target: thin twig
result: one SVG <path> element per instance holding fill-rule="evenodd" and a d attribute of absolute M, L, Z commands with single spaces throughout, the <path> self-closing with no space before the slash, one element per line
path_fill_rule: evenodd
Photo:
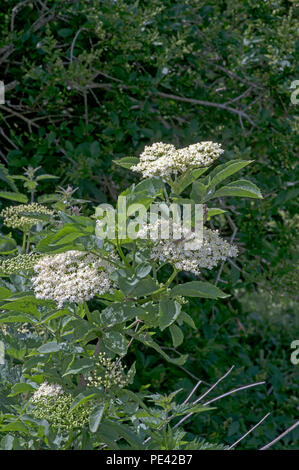
<path fill-rule="evenodd" d="M 244 118 L 245 119 L 249 121 L 252 126 L 256 127 L 256 125 L 253 121 L 248 114 L 246 114 L 243 110 L 235 108 L 232 107 L 222 103 L 218 103 L 190 98 L 185 97 L 166 93 L 162 92 L 156 92 L 156 95 L 162 97 L 160 98 L 165 98 L 183 102 L 205 106 L 212 107 L 225 110 L 232 113 Z"/>
<path fill-rule="evenodd" d="M 12 10 L 11 21 L 10 28 L 12 32 L 14 28 L 14 23 L 15 17 L 19 9 L 20 9 L 30 2 L 32 0 L 25 0 L 16 5 Z"/>
<path fill-rule="evenodd" d="M 235 366 L 232 366 L 221 378 L 217 380 L 217 382 L 210 387 L 207 391 L 196 400 L 195 399 L 194 404 L 196 404 L 206 396 L 211 391 L 223 380 L 228 376 Z M 189 414 L 183 417 L 174 427 L 174 429 L 181 425 L 184 421 L 190 417 L 193 413 L 189 413 Z"/>
<path fill-rule="evenodd" d="M 70 61 L 72 64 L 74 56 L 73 54 L 76 41 L 80 33 L 84 30 L 86 29 L 84 28 L 80 28 L 75 35 L 73 40 L 72 43 L 70 53 Z"/>
<path fill-rule="evenodd" d="M 0 105 L 0 109 L 2 109 L 12 114 L 17 116 L 21 119 L 25 121 L 28 125 L 30 132 L 32 132 L 32 126 L 38 128 L 40 127 L 31 120 L 25 117 L 21 114 L 13 110 L 12 109 L 2 105 Z"/>
<path fill-rule="evenodd" d="M 299 420 L 295 423 L 280 435 L 272 441 L 266 445 L 259 449 L 260 450 L 265 450 L 272 446 L 273 445 L 285 436 L 290 432 L 296 428 L 299 424 Z"/>
<path fill-rule="evenodd" d="M 239 391 L 254 387 L 254 386 L 263 385 L 267 382 L 264 381 L 260 381 L 262 382 L 253 383 L 245 386 L 239 387 L 223 394 L 203 404 L 203 406 L 207 406 L 212 403 L 222 398 L 230 395 Z"/>
<path fill-rule="evenodd" d="M 228 450 L 232 449 L 234 447 L 240 442 L 248 435 L 258 427 L 271 413 L 269 412 L 255 425 L 240 438 L 230 446 Z"/>
<path fill-rule="evenodd" d="M 183 405 L 185 405 L 189 400 L 195 392 L 198 387 L 202 382 L 203 381 L 199 380 L 188 396 L 184 401 L 182 404 Z"/>

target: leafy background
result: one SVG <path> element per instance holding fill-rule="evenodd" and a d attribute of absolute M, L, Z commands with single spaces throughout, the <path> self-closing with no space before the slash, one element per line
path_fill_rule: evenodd
<path fill-rule="evenodd" d="M 219 302 L 198 300 L 190 302 L 188 309 L 197 327 L 196 332 L 186 328 L 186 339 L 179 352 L 190 354 L 184 370 L 166 363 L 147 349 L 133 351 L 137 356 L 136 388 L 151 386 L 152 390 L 169 392 L 179 384 L 185 391 L 191 389 L 196 376 L 208 383 L 234 365 L 234 370 L 222 388 L 263 379 L 268 383 L 263 389 L 247 391 L 222 400 L 217 412 L 200 416 L 189 425 L 189 432 L 230 444 L 270 410 L 272 415 L 241 444 L 239 448 L 256 448 L 271 440 L 293 423 L 298 411 L 298 368 L 290 363 L 290 343 L 299 336 L 297 303 L 298 295 L 297 245 L 298 217 L 296 162 L 298 120 L 296 112 L 299 106 L 291 103 L 291 83 L 298 78 L 295 2 L 278 0 L 204 1 L 199 4 L 196 0 L 134 1 L 19 1 L 5 0 L 0 5 L 0 54 L 1 76 L 6 88 L 6 103 L 0 105 L 0 156 L 2 164 L 13 174 L 23 174 L 24 167 L 40 165 L 44 171 L 58 176 L 60 186 L 78 188 L 75 196 L 91 200 L 93 205 L 106 201 L 115 201 L 118 192 L 137 179 L 112 163 L 119 157 L 139 154 L 145 145 L 157 141 L 168 142 L 180 147 L 203 140 L 221 142 L 226 151 L 220 161 L 236 158 L 256 160 L 245 172 L 262 189 L 264 200 L 256 202 L 228 198 L 222 207 L 230 210 L 229 216 L 220 216 L 215 224 L 227 235 L 235 228 L 241 254 L 236 263 L 225 265 L 217 284 L 231 294 L 230 299 Z M 276 445 L 277 449 L 295 448 L 299 432 L 293 431 Z M 53 183 L 45 182 L 40 185 L 40 195 L 51 191 Z M 171 348 L 164 338 L 160 345 Z M 86 205 L 84 211 L 88 214 L 91 206 Z"/>

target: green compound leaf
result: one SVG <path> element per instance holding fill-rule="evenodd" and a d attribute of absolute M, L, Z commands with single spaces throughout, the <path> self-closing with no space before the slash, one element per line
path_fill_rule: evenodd
<path fill-rule="evenodd" d="M 177 285 L 172 289 L 171 294 L 172 296 L 179 295 L 193 297 L 212 298 L 210 299 L 225 298 L 230 296 L 225 293 L 217 287 L 210 283 L 206 282 L 195 281 L 191 281 L 184 284 Z"/>
<path fill-rule="evenodd" d="M 168 297 L 165 297 L 160 300 L 159 317 L 159 326 L 162 331 L 167 327 L 171 325 L 178 317 L 181 311 L 181 306 L 177 301 L 169 299 Z"/>
<path fill-rule="evenodd" d="M 106 404 L 104 403 L 99 406 L 95 408 L 95 409 L 90 416 L 89 421 L 89 427 L 91 432 L 93 433 L 97 432 L 98 429 L 103 417 L 106 406 Z"/>
<path fill-rule="evenodd" d="M 113 326 L 113 325 L 125 322 L 143 313 L 143 310 L 133 305 L 129 306 L 124 305 L 124 303 L 117 302 L 103 310 L 100 315 L 101 321 L 105 326 Z"/>
<path fill-rule="evenodd" d="M 174 324 L 170 326 L 170 331 L 172 339 L 173 345 L 175 348 L 182 344 L 183 340 L 184 340 L 184 336 L 182 330 L 176 325 Z"/>
<path fill-rule="evenodd" d="M 260 189 L 253 183 L 247 180 L 237 180 L 227 185 L 222 187 L 215 192 L 209 199 L 225 196 L 235 196 L 253 198 L 263 198 Z"/>
<path fill-rule="evenodd" d="M 11 200 L 17 202 L 23 203 L 27 203 L 28 201 L 28 199 L 26 195 L 20 193 L 12 192 L 8 192 L 2 191 L 4 192 L 0 192 L 0 197 L 6 199 Z"/>
<path fill-rule="evenodd" d="M 125 337 L 120 333 L 116 331 L 107 331 L 109 332 L 104 332 L 102 339 L 104 344 L 109 350 L 114 352 L 122 356 L 126 354 L 127 350 L 127 343 Z"/>
<path fill-rule="evenodd" d="M 129 156 L 118 160 L 113 160 L 113 163 L 126 169 L 130 169 L 133 166 L 139 163 L 139 158 L 135 157 L 131 157 Z"/>

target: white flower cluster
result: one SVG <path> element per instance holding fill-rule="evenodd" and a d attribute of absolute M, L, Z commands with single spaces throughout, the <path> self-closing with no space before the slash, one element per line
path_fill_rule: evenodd
<path fill-rule="evenodd" d="M 32 400 L 34 402 L 47 397 L 56 397 L 64 393 L 62 387 L 58 384 L 48 384 L 47 382 L 43 382 L 35 392 L 33 395 Z"/>
<path fill-rule="evenodd" d="M 37 274 L 32 280 L 36 298 L 54 300 L 58 303 L 58 307 L 61 308 L 65 302 L 71 302 L 80 303 L 91 299 L 97 294 L 104 294 L 112 289 L 112 285 L 108 275 L 112 270 L 111 265 L 106 261 L 92 254 L 75 250 L 65 252 L 51 256 L 45 256 L 35 264 L 34 270 Z"/>
<path fill-rule="evenodd" d="M 183 236 L 184 242 L 193 240 L 195 238 L 195 234 L 188 228 L 182 224 L 178 217 L 177 222 L 171 218 L 167 219 L 162 218 L 155 221 L 155 222 L 143 225 L 138 231 L 137 236 L 142 239 L 149 238 L 152 240 L 169 239 L 180 240 Z"/>
<path fill-rule="evenodd" d="M 212 164 L 215 160 L 219 158 L 224 151 L 221 147 L 221 144 L 215 143 L 211 141 L 205 141 L 188 146 L 177 151 L 176 164 L 180 172 L 184 172 L 190 168 L 206 167 Z"/>
<path fill-rule="evenodd" d="M 154 224 L 149 224 L 139 231 L 140 239 L 145 237 L 148 230 L 154 244 L 151 253 L 151 259 L 159 261 L 163 263 L 167 262 L 171 264 L 179 271 L 187 271 L 199 275 L 202 268 L 211 269 L 218 265 L 219 262 L 224 261 L 228 258 L 238 256 L 238 250 L 236 246 L 232 245 L 219 236 L 218 230 L 213 230 L 206 228 L 203 229 L 203 236 L 201 241 L 195 233 L 187 229 L 182 228 L 182 235 L 180 239 L 176 240 L 171 236 L 168 238 L 161 238 L 161 232 L 158 232 L 159 237 L 157 238 L 157 233 L 158 225 L 162 223 L 158 221 Z M 173 221 L 172 226 L 172 235 L 178 228 Z"/>
<path fill-rule="evenodd" d="M 173 174 L 183 173 L 189 169 L 210 166 L 223 152 L 220 144 L 209 141 L 194 144 L 182 149 L 176 149 L 173 145 L 160 142 L 146 147 L 140 156 L 140 160 L 138 164 L 131 167 L 131 170 L 137 172 L 142 173 L 142 177 L 151 177 L 156 176 L 167 177 Z"/>

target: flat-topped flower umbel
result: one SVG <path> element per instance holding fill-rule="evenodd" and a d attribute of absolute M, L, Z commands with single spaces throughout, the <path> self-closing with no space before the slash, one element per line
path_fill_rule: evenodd
<path fill-rule="evenodd" d="M 144 178 L 157 176 L 168 177 L 173 174 L 183 173 L 188 170 L 197 168 L 206 167 L 212 164 L 224 152 L 220 144 L 209 141 L 204 142 L 200 142 L 181 149 L 177 149 L 171 144 L 167 144 L 160 142 L 146 147 L 140 156 L 140 160 L 138 164 L 131 167 L 131 170 L 137 172 L 141 173 Z"/>
<path fill-rule="evenodd" d="M 58 303 L 59 309 L 65 302 L 76 303 L 80 303 L 91 299 L 97 294 L 103 294 L 111 290 L 112 286 L 109 275 L 112 269 L 111 265 L 106 261 L 101 258 L 89 253 L 75 250 L 72 250 L 52 256 L 45 256 L 40 261 L 35 264 L 34 269 L 36 275 L 32 280 L 36 298 L 53 300 Z"/>

